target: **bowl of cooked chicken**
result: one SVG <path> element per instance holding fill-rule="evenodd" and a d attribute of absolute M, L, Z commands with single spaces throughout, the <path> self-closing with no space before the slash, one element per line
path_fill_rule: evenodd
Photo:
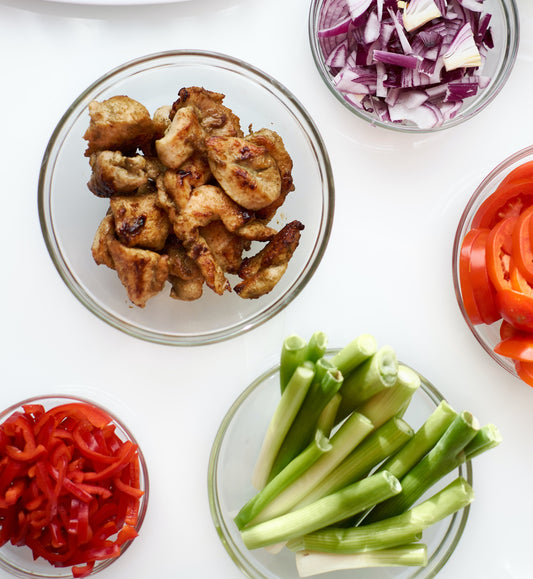
<path fill-rule="evenodd" d="M 61 118 L 50 140 L 43 159 L 39 183 L 39 213 L 43 235 L 52 260 L 65 283 L 83 305 L 114 328 L 152 342 L 184 346 L 218 342 L 257 327 L 286 307 L 305 287 L 321 261 L 329 239 L 334 211 L 334 185 L 328 154 L 316 125 L 296 97 L 269 75 L 247 63 L 225 55 L 203 51 L 175 51 L 148 55 L 115 68 L 88 87 Z"/>

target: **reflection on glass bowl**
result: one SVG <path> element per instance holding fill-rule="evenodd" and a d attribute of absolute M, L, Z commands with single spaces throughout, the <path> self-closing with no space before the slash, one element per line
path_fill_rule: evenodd
<path fill-rule="evenodd" d="M 340 69 L 336 68 L 332 69 L 326 61 L 331 49 L 331 44 L 336 45 L 347 36 L 336 36 L 326 40 L 319 38 L 318 31 L 322 29 L 325 10 L 329 14 L 343 14 L 341 4 L 335 0 L 312 0 L 308 24 L 310 45 L 315 64 L 325 84 L 339 102 L 358 117 L 376 126 L 407 133 L 423 133 L 442 130 L 456 126 L 471 118 L 485 108 L 498 94 L 508 79 L 515 62 L 519 44 L 519 20 L 518 9 L 515 0 L 486 0 L 483 4 L 483 11 L 491 15 L 490 24 L 495 47 L 487 51 L 486 59 L 483 63 L 482 76 L 491 78 L 487 86 L 481 85 L 475 96 L 466 97 L 459 111 L 451 118 L 437 124 L 429 123 L 425 126 L 410 120 L 405 120 L 409 114 L 406 110 L 403 117 L 394 121 L 375 112 L 385 101 L 385 97 L 375 95 L 373 99 L 374 111 L 357 103 L 358 90 L 354 90 L 355 96 L 339 91 L 334 81 L 335 76 Z M 425 85 L 414 88 L 426 89 Z M 412 105 L 407 103 L 407 110 Z"/>
<path fill-rule="evenodd" d="M 72 578 L 72 566 L 56 567 L 41 557 L 34 560 L 30 547 L 13 545 L 8 541 L 0 549 L 0 568 L 15 576 L 25 579 L 59 579 Z M 121 442 L 130 441 L 137 446 L 138 444 L 132 433 L 122 421 L 106 409 L 91 400 L 73 396 L 56 394 L 56 395 L 40 396 L 26 399 L 9 407 L 0 413 L 0 425 L 16 412 L 22 412 L 24 407 L 30 405 L 43 405 L 45 412 L 60 405 L 76 403 L 81 403 L 95 407 L 111 418 L 109 424 L 114 426 L 114 431 Z M 139 534 L 143 524 L 147 509 L 149 497 L 149 482 L 147 466 L 144 456 L 139 447 L 136 452 L 139 460 L 139 487 L 144 493 L 139 500 L 137 521 L 134 527 Z M 120 556 L 96 561 L 91 575 L 106 569 L 121 558 L 135 541 L 130 539 L 121 546 Z M 114 540 L 114 535 L 109 538 Z"/>
<path fill-rule="evenodd" d="M 460 310 L 468 326 L 476 339 L 493 360 L 513 375 L 518 376 L 512 359 L 499 355 L 493 349 L 500 341 L 500 331 L 501 319 L 491 324 L 476 324 L 472 323 L 464 304 L 460 280 L 460 256 L 462 243 L 465 236 L 472 227 L 473 220 L 480 207 L 489 196 L 494 193 L 504 178 L 514 169 L 525 163 L 533 161 L 533 146 L 529 146 L 516 152 L 500 163 L 483 179 L 470 198 L 460 218 L 455 236 L 452 257 L 452 270 L 455 293 Z"/>
<path fill-rule="evenodd" d="M 251 475 L 270 419 L 279 400 L 279 365 L 265 372 L 252 382 L 235 401 L 223 419 L 214 441 L 209 462 L 208 487 L 211 512 L 215 527 L 225 548 L 239 569 L 250 579 L 299 579 L 293 553 L 285 549 L 275 555 L 264 549 L 249 550 L 245 547 L 233 519 L 240 509 L 256 492 L 251 483 Z M 450 558 L 461 537 L 470 512 L 468 507 L 424 531 L 424 541 L 428 548 L 428 565 L 423 568 L 378 568 L 357 570 L 357 577 L 372 579 L 428 579 L 434 577 Z M 421 387 L 416 392 L 404 419 L 416 430 L 443 399 L 442 394 L 421 375 Z M 457 476 L 463 476 L 471 485 L 473 476 L 471 463 L 467 462 L 441 481 L 442 486 Z M 347 579 L 354 576 L 354 571 L 337 571 L 320 575 L 326 579 Z M 338 350 L 331 349 L 328 353 L 333 354 Z"/>
<path fill-rule="evenodd" d="M 39 184 L 39 213 L 44 238 L 51 257 L 62 279 L 80 302 L 105 322 L 135 337 L 163 344 L 186 346 L 217 342 L 243 333 L 269 320 L 289 304 L 304 288 L 320 263 L 329 239 L 334 209 L 334 184 L 328 155 L 316 126 L 296 97 L 269 75 L 238 59 L 211 52 L 182 50 L 149 55 L 127 63 L 107 73 L 90 86 L 74 101 L 56 127 L 44 155 Z M 89 191 L 90 165 L 84 154 L 86 146 L 83 136 L 89 124 L 88 105 L 93 100 L 101 101 L 116 95 L 126 95 L 142 103 L 152 114 L 160 106 L 173 104 L 181 87 L 199 86 L 225 95 L 224 104 L 240 116 L 242 130 L 268 128 L 280 133 L 293 162 L 292 174 L 295 187 L 272 221 L 271 226 L 277 230 L 294 219 L 305 225 L 299 245 L 284 275 L 272 291 L 258 299 L 242 299 L 234 292 L 226 292 L 221 296 L 207 288 L 197 301 L 185 302 L 169 298 L 170 286 L 148 302 L 145 308 L 133 307 L 115 272 L 104 266 L 96 266 L 91 253 L 91 246 L 97 229 L 109 205 Z M 255 241 L 247 255 L 254 255 L 263 246 Z"/>

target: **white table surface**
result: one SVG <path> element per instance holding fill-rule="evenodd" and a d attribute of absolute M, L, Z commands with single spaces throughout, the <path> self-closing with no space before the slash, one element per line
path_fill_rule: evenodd
<path fill-rule="evenodd" d="M 234 399 L 254 377 L 277 361 L 281 339 L 293 331 L 307 337 L 317 328 L 329 333 L 331 346 L 341 346 L 361 332 L 373 333 L 381 344 L 392 344 L 400 357 L 428 377 L 456 407 L 473 411 L 482 423 L 495 422 L 505 438 L 500 447 L 475 460 L 474 471 L 475 500 L 461 544 L 438 577 L 498 579 L 531 577 L 533 390 L 505 372 L 478 345 L 461 316 L 454 294 L 451 269 L 453 239 L 461 212 L 475 186 L 500 160 L 533 142 L 531 104 L 533 53 L 533 5 L 530 0 L 518 0 L 522 27 L 521 47 L 511 79 L 493 103 L 467 124 L 430 136 L 417 137 L 373 128 L 351 115 L 331 96 L 314 67 L 307 38 L 308 0 L 196 0 L 141 6 L 72 5 L 41 0 L 0 0 L 1 220 L 1 407 L 37 394 L 59 392 L 84 394 L 117 411 L 137 436 L 147 458 L 151 483 L 149 509 L 142 533 L 122 559 L 100 574 L 101 578 L 242 578 L 220 542 L 211 520 L 206 485 L 208 457 L 218 425 Z M 42 154 L 58 119 L 80 92 L 106 71 L 133 58 L 153 52 L 185 48 L 208 49 L 239 57 L 275 76 L 297 96 L 317 123 L 331 157 L 336 186 L 336 215 L 329 247 L 316 275 L 293 303 L 274 319 L 246 335 L 219 344 L 193 348 L 166 347 L 137 340 L 111 328 L 84 308 L 62 282 L 45 249 L 37 213 L 37 183 Z"/>

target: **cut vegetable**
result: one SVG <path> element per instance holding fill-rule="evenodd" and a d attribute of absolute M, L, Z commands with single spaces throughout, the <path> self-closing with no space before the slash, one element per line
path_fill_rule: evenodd
<path fill-rule="evenodd" d="M 140 486 L 140 471 L 138 447 L 130 441 L 121 439 L 112 418 L 103 410 L 88 403 L 76 402 L 56 406 L 46 411 L 41 404 L 30 404 L 10 415 L 0 426 L 0 510 L 0 546 L 10 542 L 14 545 L 30 547 L 35 559 L 40 557 L 57 567 L 72 567 L 73 577 L 85 577 L 92 572 L 96 561 L 118 557 L 124 544 L 136 537 L 140 500 L 144 493 Z"/>
<path fill-rule="evenodd" d="M 423 129 L 439 127 L 456 116 L 465 101 L 486 88 L 491 81 L 482 73 L 486 56 L 493 46 L 489 14 L 479 10 L 480 3 L 467 5 L 463 0 L 411 0 L 407 2 L 391 2 L 380 0 L 324 0 L 318 20 L 318 43 L 333 86 L 354 107 L 375 116 L 379 121 L 418 126 Z"/>

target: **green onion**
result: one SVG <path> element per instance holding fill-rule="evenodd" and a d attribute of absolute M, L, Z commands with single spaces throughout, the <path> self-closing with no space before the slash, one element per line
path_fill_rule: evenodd
<path fill-rule="evenodd" d="M 482 453 L 499 445 L 502 440 L 501 434 L 498 428 L 492 424 L 487 424 L 482 427 L 475 436 L 464 449 L 465 459 L 470 460 Z"/>
<path fill-rule="evenodd" d="M 307 348 L 307 343 L 299 336 L 294 334 L 285 338 L 282 345 L 280 357 L 280 367 L 279 371 L 281 392 L 283 392 L 297 367 L 301 365 L 306 360 Z"/>
<path fill-rule="evenodd" d="M 317 429 L 321 430 L 326 436 L 330 436 L 331 433 L 335 425 L 337 412 L 342 398 L 339 393 L 336 393 L 326 405 L 322 411 L 318 419 L 317 424 Z"/>
<path fill-rule="evenodd" d="M 372 423 L 364 416 L 358 413 L 353 413 L 345 421 L 330 440 L 331 450 L 319 458 L 314 464 L 264 508 L 262 512 L 251 522 L 255 524 L 286 513 L 301 501 L 338 465 L 347 457 L 350 453 L 373 429 Z"/>
<path fill-rule="evenodd" d="M 338 554 L 303 551 L 296 553 L 296 564 L 299 577 L 308 577 L 333 571 L 379 567 L 415 566 L 422 567 L 428 564 L 427 546 L 422 544 L 413 544 L 394 547 L 389 549 L 351 554 Z"/>
<path fill-rule="evenodd" d="M 234 520 L 239 530 L 245 526 L 265 508 L 273 499 L 298 478 L 325 453 L 331 450 L 332 446 L 322 432 L 318 430 L 312 443 L 292 461 L 260 491 L 253 496 L 241 509 Z"/>
<path fill-rule="evenodd" d="M 313 503 L 280 516 L 241 530 L 241 537 L 245 546 L 249 549 L 254 549 L 287 541 L 333 524 L 358 513 L 400 492 L 401 488 L 399 481 L 389 473 L 385 471 L 361 480 Z"/>
<path fill-rule="evenodd" d="M 390 458 L 381 468 L 390 472 L 400 479 L 426 454 L 431 450 L 457 416 L 457 412 L 445 401 L 441 401 L 425 422 L 416 432 L 412 439 L 395 455 Z"/>
<path fill-rule="evenodd" d="M 332 357 L 331 361 L 339 370 L 345 377 L 356 367 L 376 353 L 377 349 L 377 343 L 374 337 L 368 334 L 362 334 L 356 338 Z"/>
<path fill-rule="evenodd" d="M 277 474 L 311 442 L 314 437 L 317 428 L 318 420 L 324 408 L 338 391 L 342 384 L 342 375 L 337 371 L 326 370 L 321 381 L 314 380 L 290 428 L 285 437 L 270 471 L 270 479 Z M 317 370 L 323 366 L 319 360 L 316 365 Z"/>
<path fill-rule="evenodd" d="M 292 550 L 304 549 L 318 551 L 341 553 L 349 553 L 386 548 L 392 545 L 409 542 L 409 538 L 416 536 L 434 524 L 442 520 L 470 504 L 474 498 L 474 493 L 472 488 L 464 478 L 458 477 L 445 487 L 424 501 L 399 515 L 371 523 L 349 528 L 331 527 L 327 529 L 322 529 L 289 542 L 287 546 Z"/>
<path fill-rule="evenodd" d="M 344 419 L 348 414 L 358 407 L 364 402 L 385 388 L 390 388 L 396 383 L 398 371 L 398 363 L 395 352 L 391 347 L 383 346 L 374 354 L 368 359 L 358 366 L 350 373 L 345 378 L 339 393 L 343 396 L 338 412 L 337 421 Z"/>
<path fill-rule="evenodd" d="M 396 515 L 409 508 L 433 485 L 465 460 L 465 456 L 463 450 L 479 431 L 478 421 L 468 412 L 462 412 L 457 415 L 433 448 L 401 478 L 402 492 L 396 496 L 373 509 L 365 518 L 365 522 L 371 522 Z"/>
<path fill-rule="evenodd" d="M 315 362 L 324 356 L 326 352 L 328 341 L 327 335 L 324 332 L 318 331 L 313 333 L 307 345 L 306 352 L 306 359 Z"/>
<path fill-rule="evenodd" d="M 357 411 L 365 415 L 378 427 L 394 416 L 399 414 L 403 414 L 411 399 L 416 390 L 420 387 L 421 383 L 420 376 L 413 370 L 400 363 L 398 367 L 397 379 L 394 385 L 389 388 L 384 388 L 357 408 Z"/>
<path fill-rule="evenodd" d="M 266 432 L 252 478 L 255 488 L 262 489 L 268 481 L 274 463 L 279 450 L 304 400 L 314 378 L 314 371 L 312 363 L 304 363 L 295 370 L 277 405 Z"/>
<path fill-rule="evenodd" d="M 366 476 L 377 465 L 408 442 L 414 434 L 412 428 L 404 421 L 398 417 L 394 417 L 371 433 L 334 469 L 317 485 L 309 492 L 298 506 L 302 506 L 338 490 L 342 487 L 357 481 Z"/>

